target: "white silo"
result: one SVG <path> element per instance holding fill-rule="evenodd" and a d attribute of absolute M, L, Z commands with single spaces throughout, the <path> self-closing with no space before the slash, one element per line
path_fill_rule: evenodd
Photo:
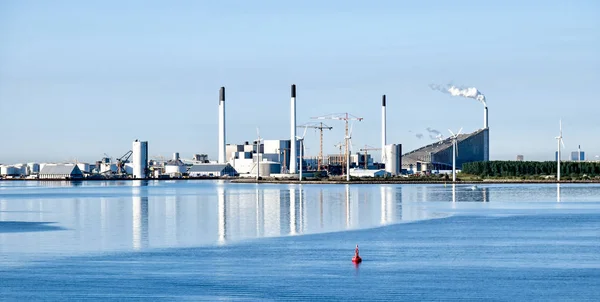
<path fill-rule="evenodd" d="M 133 178 L 145 178 L 148 176 L 146 175 L 148 168 L 148 142 L 144 141 L 134 140 L 132 149 L 133 153 L 132 155 L 133 159 Z"/>
<path fill-rule="evenodd" d="M 401 145 L 395 144 L 385 145 L 385 155 L 386 159 L 385 170 L 393 176 L 400 175 L 401 169 Z"/>

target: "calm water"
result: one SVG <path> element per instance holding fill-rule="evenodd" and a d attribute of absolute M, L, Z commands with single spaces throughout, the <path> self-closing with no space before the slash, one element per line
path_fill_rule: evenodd
<path fill-rule="evenodd" d="M 600 185 L 402 185 L 262 185 L 199 181 L 123 182 L 0 182 L 0 300 L 130 299 L 253 300 L 482 300 L 600 300 Z M 357 267 L 350 262 L 355 244 L 360 245 L 364 262 Z"/>

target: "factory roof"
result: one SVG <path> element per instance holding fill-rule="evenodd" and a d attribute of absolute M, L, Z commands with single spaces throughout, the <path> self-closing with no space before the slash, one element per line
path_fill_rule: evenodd
<path fill-rule="evenodd" d="M 441 151 L 446 149 L 452 147 L 452 137 L 447 138 L 442 140 L 419 148 L 409 152 L 402 155 L 402 165 L 406 165 L 413 164 L 417 162 L 430 162 L 430 154 L 434 154 Z M 480 129 L 480 130 L 467 134 L 462 134 L 458 135 L 457 143 L 467 139 L 479 133 L 485 129 Z"/>
<path fill-rule="evenodd" d="M 176 166 L 181 166 L 185 165 L 182 161 L 178 159 L 179 160 L 172 160 L 174 159 L 167 161 L 165 165 Z"/>
<path fill-rule="evenodd" d="M 221 171 L 228 167 L 226 166 L 231 166 L 229 163 L 225 164 L 220 164 L 209 163 L 205 164 L 195 164 L 190 168 L 188 172 L 204 172 Z"/>
<path fill-rule="evenodd" d="M 46 164 L 42 169 L 39 174 L 46 175 L 82 175 L 82 173 L 78 166 L 74 164 Z"/>

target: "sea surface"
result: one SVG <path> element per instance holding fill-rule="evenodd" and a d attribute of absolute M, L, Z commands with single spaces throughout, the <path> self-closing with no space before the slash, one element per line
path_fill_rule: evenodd
<path fill-rule="evenodd" d="M 0 181 L 0 301 L 66 300 L 168 300 L 217 301 L 221 300 L 268 301 L 296 300 L 363 301 L 485 300 L 490 301 L 600 301 L 600 185 L 592 184 L 394 185 L 238 184 L 221 181 L 176 180 L 172 181 L 102 181 L 78 182 Z M 351 261 L 356 244 L 360 249 L 363 263 L 355 266 Z"/>

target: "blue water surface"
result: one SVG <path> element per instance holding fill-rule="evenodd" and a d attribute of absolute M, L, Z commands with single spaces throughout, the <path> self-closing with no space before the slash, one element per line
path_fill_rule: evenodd
<path fill-rule="evenodd" d="M 200 181 L 124 182 L 0 182 L 0 298 L 6 300 L 252 300 L 447 300 L 554 301 L 577 300 L 600 300 L 600 186 L 596 185 L 305 185 L 263 185 Z M 350 260 L 358 243 L 364 261 L 356 267 Z"/>

